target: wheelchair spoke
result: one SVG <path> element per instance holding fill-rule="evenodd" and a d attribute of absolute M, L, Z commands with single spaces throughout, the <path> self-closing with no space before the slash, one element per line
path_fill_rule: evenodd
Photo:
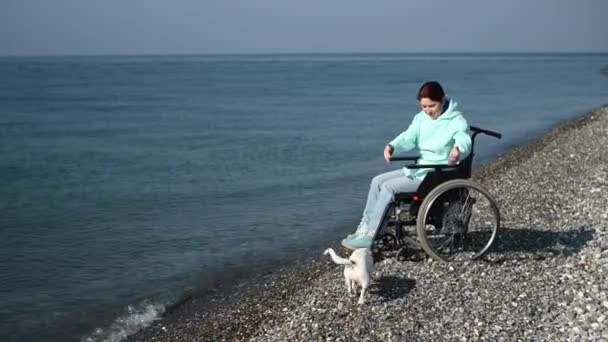
<path fill-rule="evenodd" d="M 470 192 L 468 190 L 467 192 L 467 196 L 463 205 L 462 206 L 461 213 L 460 211 L 459 219 L 462 219 L 463 217 L 463 213 L 467 207 L 470 196 Z"/>
<path fill-rule="evenodd" d="M 449 249 L 448 247 L 446 251 L 449 253 L 452 252 L 452 254 L 455 250 L 454 244 L 455 240 L 455 236 L 453 233 L 446 241 L 443 245 L 449 244 Z M 442 249 L 441 245 L 438 249 L 440 250 Z"/>
<path fill-rule="evenodd" d="M 460 234 L 454 233 L 448 234 L 440 234 L 429 237 L 429 245 L 438 251 L 442 251 L 446 254 L 450 254 L 455 252 L 463 248 L 465 246 L 461 243 Z"/>

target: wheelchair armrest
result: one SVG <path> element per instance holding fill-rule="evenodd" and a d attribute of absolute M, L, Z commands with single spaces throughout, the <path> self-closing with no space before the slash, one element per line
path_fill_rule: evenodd
<path fill-rule="evenodd" d="M 391 157 L 390 160 L 393 161 L 416 161 L 421 157 L 419 156 L 397 156 L 395 157 Z"/>
<path fill-rule="evenodd" d="M 443 169 L 447 169 L 458 168 L 460 165 L 460 163 L 452 165 L 444 164 L 415 164 L 405 165 L 406 168 L 411 169 L 421 169 L 426 168 Z"/>

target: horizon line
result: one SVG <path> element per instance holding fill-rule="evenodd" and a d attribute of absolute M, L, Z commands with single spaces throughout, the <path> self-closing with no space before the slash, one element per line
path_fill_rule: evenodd
<path fill-rule="evenodd" d="M 608 51 L 585 51 L 581 52 L 567 51 L 454 51 L 450 52 L 446 51 L 426 52 L 400 52 L 396 51 L 382 52 L 209 52 L 204 52 L 182 53 L 178 52 L 164 53 L 113 53 L 69 54 L 52 53 L 50 54 L 0 54 L 0 58 L 9 58 L 22 57 L 26 58 L 47 57 L 143 57 L 166 56 L 252 56 L 281 56 L 316 55 L 320 56 L 335 55 L 416 55 L 420 56 L 429 55 L 608 55 Z"/>

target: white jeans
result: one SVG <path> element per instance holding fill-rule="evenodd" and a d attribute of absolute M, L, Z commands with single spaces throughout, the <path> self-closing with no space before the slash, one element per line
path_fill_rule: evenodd
<path fill-rule="evenodd" d="M 415 192 L 422 180 L 408 176 L 406 176 L 403 169 L 399 169 L 377 175 L 372 179 L 365 208 L 363 212 L 363 216 L 359 230 L 367 236 L 373 236 L 382 221 L 384 212 L 387 206 L 394 201 L 394 194 L 404 192 Z"/>

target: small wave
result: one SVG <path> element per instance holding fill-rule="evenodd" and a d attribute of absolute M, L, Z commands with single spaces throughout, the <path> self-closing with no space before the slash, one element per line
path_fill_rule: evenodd
<path fill-rule="evenodd" d="M 128 306 L 126 314 L 118 318 L 107 328 L 97 328 L 90 336 L 82 337 L 81 342 L 118 342 L 123 340 L 128 336 L 149 325 L 161 315 L 162 315 L 165 310 L 165 306 L 160 304 L 156 304 L 145 302 L 135 307 L 133 306 Z"/>

